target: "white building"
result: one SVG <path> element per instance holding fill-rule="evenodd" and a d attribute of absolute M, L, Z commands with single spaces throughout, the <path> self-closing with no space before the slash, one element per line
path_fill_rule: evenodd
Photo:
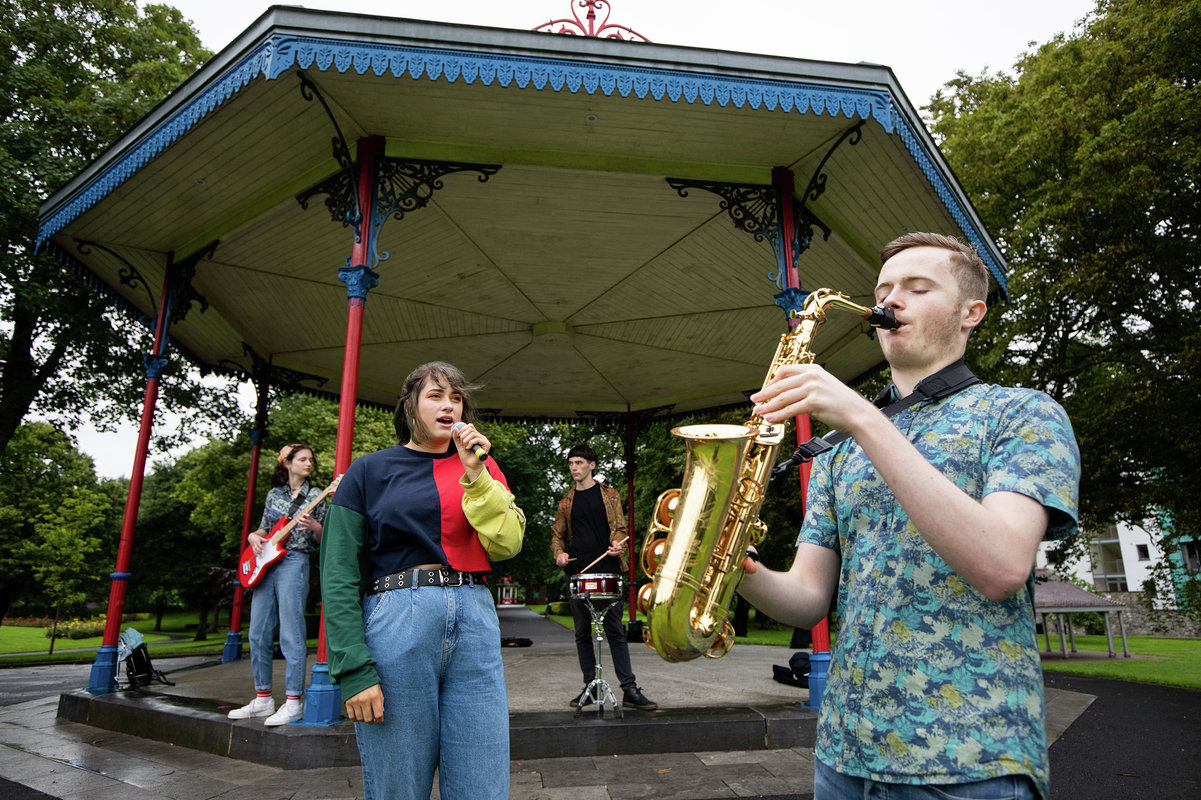
<path fill-rule="evenodd" d="M 1077 561 L 1071 564 L 1051 567 L 1045 552 L 1053 544 L 1045 542 L 1040 546 L 1036 566 L 1040 568 L 1052 568 L 1060 574 L 1083 582 L 1097 592 L 1114 592 L 1141 591 L 1144 581 L 1151 577 L 1151 568 L 1163 557 L 1151 534 L 1141 527 L 1118 523 L 1096 534 L 1089 548 L 1089 559 Z"/>

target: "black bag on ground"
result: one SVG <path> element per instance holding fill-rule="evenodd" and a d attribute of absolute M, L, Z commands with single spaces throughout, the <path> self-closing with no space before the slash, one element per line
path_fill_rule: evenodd
<path fill-rule="evenodd" d="M 129 688 L 135 688 L 148 685 L 155 681 L 172 686 L 176 685 L 167 679 L 163 672 L 154 669 L 145 643 L 141 643 L 134 648 L 125 660 L 126 672 L 129 682 Z"/>
<path fill-rule="evenodd" d="M 798 651 L 789 658 L 789 666 L 773 665 L 773 679 L 780 683 L 801 688 L 808 688 L 808 675 L 810 671 L 810 662 L 809 653 L 805 651 Z"/>

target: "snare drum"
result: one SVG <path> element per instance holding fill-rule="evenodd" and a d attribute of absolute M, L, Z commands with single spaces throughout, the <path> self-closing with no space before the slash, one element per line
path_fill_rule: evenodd
<path fill-rule="evenodd" d="M 570 598 L 576 600 L 613 600 L 621 598 L 622 586 L 622 576 L 618 574 L 585 573 L 570 576 L 568 581 Z"/>

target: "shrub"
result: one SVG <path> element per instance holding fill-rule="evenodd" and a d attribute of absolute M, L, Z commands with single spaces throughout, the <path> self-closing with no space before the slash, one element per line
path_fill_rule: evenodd
<path fill-rule="evenodd" d="M 90 619 L 75 619 L 59 621 L 56 638 L 79 639 L 103 635 L 105 626 L 105 618 L 92 618 Z M 45 629 L 45 637 L 50 639 L 54 631 L 52 621 Z"/>
<path fill-rule="evenodd" d="M 547 604 L 547 613 L 551 615 L 564 616 L 570 616 L 571 614 L 570 601 L 555 601 Z"/>

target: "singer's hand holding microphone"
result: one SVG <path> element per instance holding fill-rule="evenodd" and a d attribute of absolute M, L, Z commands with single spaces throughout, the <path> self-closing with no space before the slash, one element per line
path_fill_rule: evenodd
<path fill-rule="evenodd" d="M 465 422 L 459 421 L 454 424 L 452 428 L 452 435 L 458 437 L 463 446 L 470 448 L 477 458 L 482 462 L 486 459 L 488 452 L 487 446 L 491 445 L 481 433 L 472 426 L 468 426 Z M 472 441 L 467 441 L 463 436 L 472 436 Z M 465 430 L 466 434 L 462 434 Z"/>

